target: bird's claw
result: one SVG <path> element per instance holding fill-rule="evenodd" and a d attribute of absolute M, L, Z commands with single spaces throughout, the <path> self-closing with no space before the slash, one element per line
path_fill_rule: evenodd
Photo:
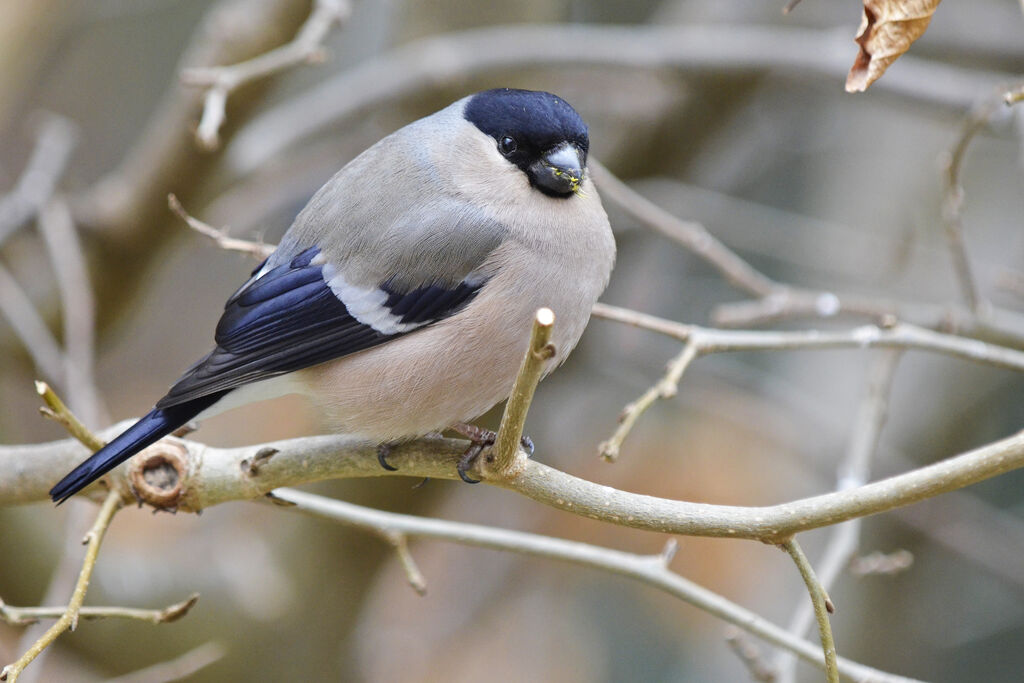
<path fill-rule="evenodd" d="M 387 459 L 392 450 L 393 444 L 389 442 L 385 443 L 379 444 L 377 448 L 377 459 L 380 465 L 384 470 L 393 472 L 398 470 L 398 468 L 390 464 Z"/>
<path fill-rule="evenodd" d="M 466 473 L 473 466 L 477 459 L 485 448 L 493 444 L 493 439 L 489 444 L 484 442 L 478 442 L 474 441 L 461 457 L 456 467 L 457 472 L 460 478 L 466 483 L 471 484 L 475 484 L 481 481 L 471 477 Z"/>
<path fill-rule="evenodd" d="M 451 428 L 471 440 L 471 444 L 461 457 L 456 468 L 460 478 L 467 483 L 479 483 L 480 480 L 470 477 L 467 473 L 473 466 L 478 458 L 484 450 L 491 447 L 495 442 L 498 435 L 494 431 L 464 423 L 457 423 Z M 520 440 L 521 446 L 526 452 L 528 457 L 534 455 L 534 443 L 530 437 L 523 435 Z"/>

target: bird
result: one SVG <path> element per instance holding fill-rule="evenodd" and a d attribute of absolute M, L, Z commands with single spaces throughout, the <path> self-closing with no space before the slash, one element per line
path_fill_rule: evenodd
<path fill-rule="evenodd" d="M 594 304 L 609 282 L 616 251 L 610 224 L 587 169 L 590 132 L 578 112 L 562 98 L 544 91 L 499 88 L 474 93 L 381 139 L 341 168 L 300 211 L 274 251 L 228 299 L 214 334 L 215 348 L 185 372 L 150 412 L 71 471 L 48 492 L 60 504 L 141 450 L 189 422 L 247 403 L 293 392 L 308 396 L 335 430 L 381 444 L 381 465 L 389 444 L 454 427 L 478 444 L 495 435 L 468 423 L 510 395 L 537 309 L 549 307 L 557 317 L 552 339 L 556 351 L 544 374 L 563 362 L 582 336 Z M 457 470 L 468 481 L 465 470 L 471 463 L 465 457 Z"/>

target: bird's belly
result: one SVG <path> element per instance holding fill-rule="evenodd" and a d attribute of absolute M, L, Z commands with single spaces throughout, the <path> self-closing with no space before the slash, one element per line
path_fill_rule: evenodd
<path fill-rule="evenodd" d="M 559 364 L 576 344 L 588 320 L 592 301 L 580 301 L 549 290 L 548 296 L 516 296 L 504 298 L 485 289 L 471 305 L 453 317 L 368 350 L 303 371 L 297 377 L 337 430 L 379 441 L 389 441 L 441 430 L 456 422 L 472 420 L 509 395 L 528 343 L 534 312 L 541 306 L 548 305 L 556 311 L 554 338 L 557 353 L 548 370 Z M 493 306 L 504 313 L 495 317 Z"/>

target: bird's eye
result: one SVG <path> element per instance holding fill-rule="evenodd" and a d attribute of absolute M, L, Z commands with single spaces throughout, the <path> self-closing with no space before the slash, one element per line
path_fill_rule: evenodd
<path fill-rule="evenodd" d="M 499 148 L 502 154 L 507 155 L 514 153 L 517 149 L 517 143 L 514 138 L 505 135 L 499 142 Z"/>

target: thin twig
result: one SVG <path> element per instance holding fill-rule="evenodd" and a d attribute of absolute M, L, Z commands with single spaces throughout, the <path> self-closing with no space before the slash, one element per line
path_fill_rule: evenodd
<path fill-rule="evenodd" d="M 679 323 L 598 302 L 592 311 L 595 316 L 655 331 L 685 342 L 684 350 L 670 363 L 667 374 L 635 401 L 626 406 L 619 418 L 620 423 L 611 437 L 599 445 L 599 452 L 606 461 L 613 461 L 618 457 L 622 445 L 638 419 L 658 398 L 667 398 L 674 395 L 683 372 L 696 358 L 714 353 L 761 350 L 863 348 L 876 347 L 896 349 L 913 349 L 937 352 L 1024 372 L 1024 352 L 976 340 L 936 332 L 908 324 L 896 324 L 884 327 L 869 325 L 845 331 L 769 331 L 723 330 Z"/>
<path fill-rule="evenodd" d="M 248 240 L 233 238 L 228 235 L 226 228 L 215 228 L 187 213 L 176 196 L 172 193 L 167 195 L 168 206 L 172 212 L 184 221 L 189 227 L 214 241 L 216 245 L 222 249 L 244 253 L 259 259 L 265 258 L 274 250 L 274 246 Z"/>
<path fill-rule="evenodd" d="M 4 667 L 0 675 L 0 680 L 14 683 L 22 671 L 46 648 L 51 644 L 66 630 L 76 630 L 79 615 L 96 561 L 103 537 L 114 515 L 123 503 L 119 490 L 112 489 L 107 495 L 92 527 L 84 539 L 87 547 L 80 574 L 70 601 L 60 618 L 39 640 L 15 662 Z"/>
<path fill-rule="evenodd" d="M 524 425 L 534 393 L 543 373 L 549 366 L 548 361 L 555 356 L 555 348 L 550 341 L 555 318 L 554 312 L 547 308 L 541 308 L 536 312 L 532 328 L 530 340 L 511 393 L 507 401 L 493 449 L 491 453 L 490 469 L 499 476 L 506 477 L 513 475 L 513 466 L 520 451 Z"/>
<path fill-rule="evenodd" d="M 59 423 L 77 440 L 93 452 L 98 451 L 106 444 L 97 437 L 84 425 L 78 419 L 66 406 L 49 385 L 38 380 L 35 384 L 37 392 L 47 405 L 49 412 L 45 414 Z"/>
<path fill-rule="evenodd" d="M 944 196 L 942 212 L 955 272 L 964 298 L 971 311 L 976 315 L 982 314 L 983 299 L 969 259 L 965 238 L 962 217 L 964 194 L 960 173 L 965 155 L 970 144 L 978 133 L 986 128 L 996 111 L 1000 102 L 994 98 L 989 98 L 978 106 L 974 107 L 964 122 L 959 137 L 947 156 L 944 166 Z"/>
<path fill-rule="evenodd" d="M 199 595 L 193 594 L 183 601 L 160 609 L 145 609 L 115 606 L 82 607 L 77 611 L 80 618 L 90 620 L 95 619 L 120 618 L 144 621 L 154 624 L 174 622 L 185 616 L 198 601 Z M 0 601 L 0 619 L 12 625 L 27 625 L 43 619 L 61 618 L 67 610 L 67 606 L 41 607 L 19 607 L 8 605 Z"/>
<path fill-rule="evenodd" d="M 203 113 L 196 131 L 197 142 L 204 150 L 215 150 L 219 145 L 219 131 L 225 120 L 227 99 L 230 93 L 242 85 L 303 63 L 315 63 L 324 60 L 323 43 L 333 26 L 343 24 L 351 12 L 349 0 L 316 0 L 310 15 L 291 42 L 249 60 L 229 66 L 188 68 L 181 73 L 181 81 L 187 85 L 207 87 Z"/>
<path fill-rule="evenodd" d="M 199 646 L 171 660 L 159 663 L 119 677 L 108 679 L 106 683 L 163 683 L 173 681 L 185 680 L 197 672 L 222 658 L 228 652 L 224 646 L 215 642 L 210 642 Z"/>
<path fill-rule="evenodd" d="M 42 112 L 37 130 L 35 146 L 23 172 L 12 191 L 0 198 L 0 245 L 36 215 L 53 195 L 59 180 L 63 173 L 76 141 L 77 135 L 76 127 L 69 119 L 50 112 Z"/>
<path fill-rule="evenodd" d="M 869 369 L 867 385 L 856 417 L 853 422 L 847 451 L 838 471 L 837 490 L 850 490 L 866 484 L 870 477 L 870 463 L 876 451 L 887 417 L 893 377 L 901 355 L 899 350 L 887 350 L 876 356 Z M 833 585 L 857 551 L 862 524 L 862 519 L 854 519 L 833 527 L 819 563 L 818 580 L 827 591 Z M 812 605 L 801 601 L 795 610 L 788 629 L 797 636 L 803 636 L 814 619 Z M 795 680 L 795 660 L 786 653 L 779 653 L 774 666 L 779 683 L 785 683 Z"/>
<path fill-rule="evenodd" d="M 666 553 L 644 556 L 583 543 L 523 532 L 457 522 L 419 517 L 375 510 L 297 490 L 279 488 L 274 495 L 293 504 L 289 509 L 320 518 L 361 528 L 378 535 L 383 530 L 415 537 L 425 537 L 479 547 L 513 551 L 518 553 L 559 560 L 615 573 L 655 587 L 775 645 L 793 651 L 802 659 L 823 668 L 823 657 L 820 649 L 717 594 L 689 581 L 669 569 Z M 905 681 L 909 679 L 875 670 L 840 657 L 837 664 L 845 676 L 881 681 Z"/>
<path fill-rule="evenodd" d="M 760 331 L 718 329 L 680 323 L 624 308 L 598 303 L 592 311 L 595 316 L 651 330 L 685 342 L 693 340 L 698 346 L 699 354 L 739 351 L 774 350 L 864 348 L 896 348 L 934 352 L 1017 371 L 1024 371 L 1024 351 L 950 334 L 944 334 L 906 323 L 896 323 L 889 325 L 865 325 L 842 331 L 807 330 L 801 331 Z"/>
<path fill-rule="evenodd" d="M 668 364 L 666 374 L 637 399 L 626 406 L 619 416 L 619 425 L 611 437 L 599 445 L 598 450 L 602 458 L 609 462 L 615 461 L 618 457 L 622 443 L 642 414 L 658 399 L 668 399 L 676 395 L 681 378 L 688 366 L 698 356 L 698 347 L 691 338 L 685 345 L 682 351 Z"/>
<path fill-rule="evenodd" d="M 828 683 L 839 683 L 839 672 L 836 650 L 828 614 L 835 610 L 825 589 L 816 578 L 814 571 L 795 538 L 790 538 L 782 544 L 782 548 L 789 554 L 797 566 L 803 579 L 812 602 L 819 629 L 819 634 L 824 655 L 826 676 Z"/>

